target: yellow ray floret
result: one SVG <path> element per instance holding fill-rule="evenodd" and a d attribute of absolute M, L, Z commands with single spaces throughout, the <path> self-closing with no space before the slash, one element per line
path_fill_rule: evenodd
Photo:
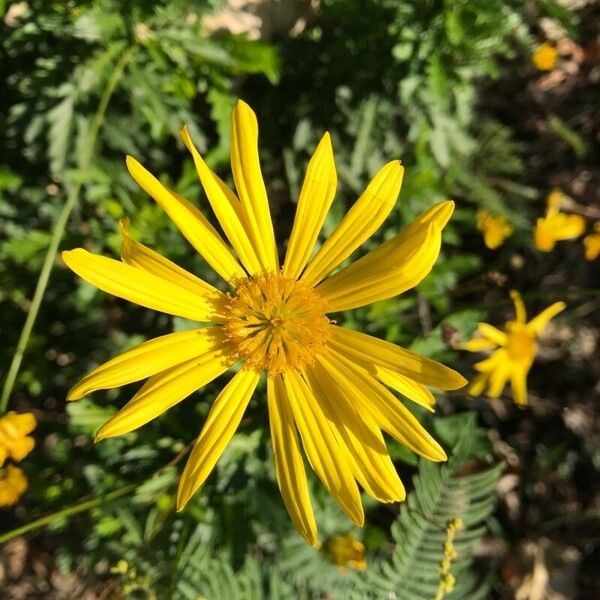
<path fill-rule="evenodd" d="M 538 350 L 537 339 L 551 319 L 566 308 L 565 302 L 557 302 L 548 307 L 527 323 L 525 306 L 520 294 L 513 290 L 511 294 L 515 308 L 515 319 L 506 323 L 503 331 L 485 323 L 479 323 L 477 332 L 480 336 L 459 345 L 460 348 L 471 352 L 492 351 L 488 358 L 475 364 L 475 368 L 478 372 L 469 389 L 470 396 L 478 396 L 486 391 L 489 398 L 499 398 L 507 382 L 510 382 L 514 400 L 520 406 L 527 405 L 527 376 Z"/>
<path fill-rule="evenodd" d="M 466 380 L 450 368 L 381 340 L 336 326 L 328 314 L 395 296 L 417 285 L 430 271 L 440 251 L 442 231 L 455 207 L 450 201 L 439 202 L 414 220 L 405 230 L 372 251 L 330 275 L 379 228 L 394 206 L 404 173 L 398 160 L 381 168 L 329 238 L 312 254 L 335 192 L 337 178 L 330 136 L 325 133 L 307 167 L 285 260 L 281 269 L 258 154 L 258 124 L 250 107 L 241 102 L 234 109 L 232 119 L 231 164 L 237 194 L 206 165 L 184 127 L 181 138 L 190 152 L 209 204 L 227 240 L 223 238 L 197 208 L 156 179 L 136 160 L 128 156 L 127 166 L 134 179 L 164 209 L 192 245 L 229 286 L 226 293 L 181 268 L 133 238 L 127 220 L 121 221 L 121 262 L 79 249 L 63 252 L 63 260 L 75 273 L 101 289 L 139 305 L 208 325 L 147 341 L 100 365 L 73 387 L 68 396 L 73 401 L 97 390 L 116 387 L 147 379 L 130 401 L 96 433 L 97 440 L 128 433 L 154 419 L 234 366 L 235 373 L 214 402 L 183 472 L 177 496 L 177 509 L 182 510 L 195 492 L 202 487 L 240 423 L 263 372 L 266 376 L 269 417 L 276 479 L 294 526 L 310 545 L 318 545 L 317 532 L 302 455 L 347 516 L 358 526 L 365 521 L 359 486 L 380 502 L 402 501 L 407 495 L 387 450 L 384 431 L 406 447 L 432 462 L 446 460 L 445 452 L 392 390 L 433 412 L 435 400 L 429 386 L 451 391 L 466 384 Z"/>
<path fill-rule="evenodd" d="M 558 190 L 555 190 L 548 195 L 547 202 L 547 210 L 545 216 L 537 219 L 534 235 L 535 246 L 542 252 L 549 252 L 553 250 L 557 241 L 573 239 L 577 238 L 582 235 L 585 229 L 585 221 L 582 216 L 574 214 L 568 214 L 560 211 L 560 207 L 564 200 L 564 194 Z"/>
<path fill-rule="evenodd" d="M 18 462 L 24 459 L 33 449 L 35 445 L 35 439 L 29 435 L 37 426 L 37 422 L 33 413 L 18 413 L 11 411 L 0 417 L 0 468 L 8 458 Z"/>

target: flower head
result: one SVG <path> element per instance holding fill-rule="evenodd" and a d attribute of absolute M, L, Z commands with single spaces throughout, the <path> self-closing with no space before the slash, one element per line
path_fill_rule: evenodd
<path fill-rule="evenodd" d="M 35 417 L 32 413 L 17 413 L 11 411 L 0 417 L 0 466 L 2 466 L 8 457 L 17 462 L 23 460 L 35 446 L 35 440 L 26 434 L 31 433 L 35 428 L 37 423 Z"/>
<path fill-rule="evenodd" d="M 585 220 L 580 215 L 568 214 L 560 211 L 560 207 L 564 200 L 564 194 L 559 190 L 555 190 L 547 196 L 547 210 L 545 216 L 537 219 L 534 235 L 535 245 L 540 251 L 547 252 L 552 251 L 557 241 L 577 238 L 585 231 Z"/>
<path fill-rule="evenodd" d="M 346 533 L 344 534 L 335 534 L 328 538 L 323 545 L 322 550 L 328 558 L 331 563 L 337 566 L 340 572 L 345 572 L 349 567 L 361 571 L 365 570 L 367 565 L 365 558 L 365 545 L 358 541 L 352 533 Z"/>
<path fill-rule="evenodd" d="M 555 47 L 547 42 L 544 42 L 535 50 L 532 56 L 532 62 L 537 69 L 541 71 L 550 71 L 555 68 L 558 58 L 558 52 Z"/>
<path fill-rule="evenodd" d="M 170 334 L 145 342 L 95 369 L 68 392 L 71 401 L 93 392 L 149 378 L 132 399 L 96 433 L 98 440 L 127 433 L 152 420 L 235 365 L 240 365 L 213 405 L 183 473 L 176 498 L 180 510 L 205 481 L 235 431 L 263 373 L 267 380 L 267 399 L 276 476 L 286 506 L 298 530 L 312 546 L 317 544 L 316 528 L 301 451 L 302 446 L 314 471 L 348 516 L 360 526 L 364 518 L 358 483 L 373 497 L 383 502 L 401 501 L 406 495 L 386 448 L 382 430 L 413 451 L 433 461 L 446 460 L 445 452 L 389 388 L 432 411 L 434 397 L 426 386 L 457 390 L 467 382 L 455 371 L 382 340 L 338 326 L 328 315 L 395 296 L 417 285 L 430 271 L 440 251 L 442 230 L 453 212 L 453 202 L 440 202 L 421 215 L 401 233 L 343 268 L 337 268 L 378 229 L 393 207 L 402 182 L 403 169 L 397 160 L 383 166 L 331 235 L 312 256 L 315 244 L 334 196 L 337 178 L 330 137 L 325 133 L 309 163 L 284 261 L 281 266 L 259 161 L 257 120 L 249 105 L 239 101 L 232 114 L 231 163 L 237 194 L 209 169 L 184 128 L 181 136 L 192 157 L 200 180 L 216 218 L 229 244 L 195 206 L 163 185 L 132 157 L 127 158 L 128 171 L 168 214 L 194 248 L 225 281 L 228 291 L 221 291 L 138 242 L 129 235 L 127 220 L 121 223 L 121 262 L 78 249 L 62 253 L 64 262 L 81 277 L 105 291 L 148 308 L 209 324 L 202 328 Z"/>
<path fill-rule="evenodd" d="M 583 241 L 585 252 L 585 256 L 586 260 L 591 261 L 595 260 L 600 254 L 600 221 L 595 223 L 594 227 L 594 231 L 585 237 Z"/>
<path fill-rule="evenodd" d="M 511 236 L 513 232 L 513 228 L 508 221 L 506 217 L 500 215 L 496 216 L 492 215 L 487 211 L 481 208 L 476 215 L 476 223 L 477 229 L 481 231 L 483 235 L 485 244 L 490 249 L 495 249 L 501 246 L 507 237 Z"/>
<path fill-rule="evenodd" d="M 5 467 L 0 468 L 0 507 L 7 507 L 16 504 L 28 487 L 28 479 L 20 468 L 12 465 L 8 465 Z"/>
<path fill-rule="evenodd" d="M 469 395 L 476 396 L 482 394 L 487 386 L 487 395 L 491 398 L 498 398 L 502 392 L 506 383 L 510 380 L 514 400 L 519 406 L 527 405 L 527 390 L 526 379 L 538 350 L 537 339 L 550 320 L 567 307 L 564 302 L 555 302 L 530 321 L 526 322 L 525 306 L 520 294 L 513 290 L 511 295 L 515 308 L 515 319 L 507 322 L 503 331 L 485 323 L 479 323 L 477 331 L 481 335 L 459 346 L 459 348 L 472 352 L 491 351 L 491 355 L 486 359 L 474 365 L 478 372 L 469 389 Z"/>

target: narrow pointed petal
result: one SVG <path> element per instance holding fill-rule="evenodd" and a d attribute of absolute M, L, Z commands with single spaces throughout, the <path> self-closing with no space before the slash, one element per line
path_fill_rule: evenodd
<path fill-rule="evenodd" d="M 348 212 L 337 227 L 319 250 L 302 275 L 301 279 L 316 285 L 321 281 L 376 231 L 387 217 L 394 205 L 400 190 L 404 171 L 399 161 L 392 161 L 384 166 L 375 176 L 369 184 L 364 192 Z"/>
<path fill-rule="evenodd" d="M 306 377 L 311 389 L 320 405 L 329 413 L 335 417 L 331 419 L 331 424 L 339 444 L 345 447 L 353 474 L 356 479 L 369 495 L 382 502 L 394 502 L 403 500 L 406 496 L 404 488 L 390 458 L 380 430 L 366 414 L 362 414 L 365 425 L 368 421 L 371 432 L 377 439 L 377 444 L 365 444 L 361 435 L 356 433 L 357 429 L 355 423 L 349 421 L 343 407 L 338 404 L 338 400 L 342 393 L 332 394 L 329 375 L 316 363 L 306 370 Z"/>
<path fill-rule="evenodd" d="M 177 511 L 182 510 L 192 496 L 204 482 L 212 470 L 237 429 L 249 402 L 255 390 L 260 378 L 260 374 L 252 370 L 240 370 L 230 381 L 219 395 L 212 407 L 198 439 L 189 458 L 181 478 L 177 495 Z"/>
<path fill-rule="evenodd" d="M 245 277 L 246 273 L 230 251 L 221 237 L 200 211 L 185 199 L 169 190 L 150 173 L 136 160 L 129 155 L 126 160 L 127 167 L 132 177 L 165 211 L 190 243 L 216 272 L 226 281 Z"/>
<path fill-rule="evenodd" d="M 425 408 L 430 412 L 434 412 L 434 408 L 436 401 L 432 393 L 424 386 L 401 374 L 389 370 L 379 366 L 376 370 L 377 379 L 385 385 L 393 389 L 415 403 Z"/>
<path fill-rule="evenodd" d="M 327 418 L 302 377 L 292 370 L 286 373 L 283 378 L 287 394 L 306 455 L 313 469 L 328 491 L 352 521 L 358 526 L 364 525 L 364 514 L 360 494 L 348 462 L 347 454 L 337 441 Z"/>
<path fill-rule="evenodd" d="M 354 360 L 369 372 L 375 373 L 375 366 L 380 366 L 398 373 L 425 385 L 445 390 L 456 390 L 466 385 L 467 380 L 455 371 L 433 360 L 418 355 L 389 342 L 361 333 L 348 329 L 332 325 L 330 343 L 337 351 Z"/>
<path fill-rule="evenodd" d="M 337 177 L 330 135 L 325 133 L 315 151 L 308 165 L 304 180 L 298 201 L 294 223 L 290 237 L 283 270 L 283 274 L 291 278 L 297 278 L 307 264 L 334 197 L 337 183 Z"/>
<path fill-rule="evenodd" d="M 396 296 L 416 286 L 431 270 L 438 257 L 441 245 L 441 231 L 432 223 L 397 247 L 396 251 L 384 256 L 379 255 L 378 250 L 385 250 L 385 244 L 374 250 L 329 278 L 318 287 L 319 293 L 326 303 L 328 312 L 345 311 Z"/>
<path fill-rule="evenodd" d="M 68 393 L 67 400 L 76 400 L 97 390 L 114 388 L 141 380 L 202 355 L 214 346 L 214 341 L 217 331 L 211 328 L 206 328 L 169 334 L 143 343 L 99 366 L 77 383 Z"/>
<path fill-rule="evenodd" d="M 138 392 L 119 412 L 100 428 L 96 436 L 96 441 L 128 433 L 142 426 L 160 415 L 195 391 L 209 383 L 227 370 L 231 365 L 233 361 L 223 353 L 220 348 L 207 352 L 203 355 L 171 368 L 151 377 Z"/>
<path fill-rule="evenodd" d="M 166 279 L 189 291 L 202 297 L 211 298 L 217 302 L 222 300 L 224 295 L 210 284 L 195 276 L 158 253 L 135 240 L 129 234 L 129 219 L 122 219 L 119 223 L 122 240 L 121 255 L 123 262 L 132 266 L 140 268 L 161 278 Z"/>
<path fill-rule="evenodd" d="M 421 456 L 433 461 L 442 461 L 447 459 L 445 452 L 423 427 L 410 411 L 380 383 L 366 371 L 341 355 L 330 351 L 325 355 L 318 356 L 316 360 L 322 364 L 331 374 L 335 373 L 341 386 L 353 394 L 357 407 L 371 416 L 382 429 L 390 434 L 400 443 Z"/>
<path fill-rule="evenodd" d="M 273 227 L 266 190 L 261 171 L 258 150 L 258 126 L 256 116 L 250 107 L 244 102 L 240 100 L 233 109 L 231 121 L 231 165 L 235 183 L 249 235 L 251 239 L 264 271 L 278 271 L 279 263 Z"/>
<path fill-rule="evenodd" d="M 513 368 L 510 376 L 512 393 L 513 393 L 513 397 L 516 404 L 522 407 L 527 405 L 527 369 L 525 369 L 520 365 Z"/>
<path fill-rule="evenodd" d="M 218 307 L 213 297 L 193 292 L 155 274 L 110 258 L 93 254 L 81 248 L 62 252 L 61 257 L 67 266 L 83 279 L 103 291 L 142 306 L 162 312 L 196 321 L 207 322 L 217 317 Z"/>
<path fill-rule="evenodd" d="M 293 417 L 283 382 L 280 376 L 267 378 L 267 390 L 270 426 L 276 476 L 283 500 L 294 525 L 302 537 L 313 547 L 317 547 L 317 528 L 309 494 L 307 479 L 298 441 Z"/>
<path fill-rule="evenodd" d="M 471 396 L 481 396 L 486 386 L 488 379 L 488 375 L 484 373 L 479 373 L 473 380 L 468 390 L 468 394 Z"/>
<path fill-rule="evenodd" d="M 497 346 L 496 342 L 492 341 L 489 339 L 482 337 L 474 338 L 466 342 L 457 345 L 456 348 L 462 350 L 473 352 L 479 352 L 496 348 Z"/>
<path fill-rule="evenodd" d="M 238 255 L 242 263 L 251 275 L 265 270 L 257 255 L 243 221 L 240 216 L 242 212 L 240 203 L 230 189 L 227 194 L 225 184 L 217 178 L 204 161 L 191 140 L 188 130 L 184 127 L 181 132 L 181 138 L 192 155 L 198 175 L 210 204 L 225 234 Z"/>
<path fill-rule="evenodd" d="M 548 324 L 550 320 L 565 309 L 567 305 L 563 302 L 556 302 L 542 311 L 542 312 L 532 319 L 527 325 L 529 329 L 530 329 L 539 335 Z"/>
<path fill-rule="evenodd" d="M 521 294 L 515 290 L 510 290 L 510 296 L 513 301 L 515 309 L 515 319 L 517 323 L 526 324 L 526 311 L 524 303 Z"/>
<path fill-rule="evenodd" d="M 477 329 L 480 334 L 495 344 L 499 346 L 503 346 L 507 343 L 507 338 L 506 333 L 489 324 L 485 323 L 478 323 Z"/>

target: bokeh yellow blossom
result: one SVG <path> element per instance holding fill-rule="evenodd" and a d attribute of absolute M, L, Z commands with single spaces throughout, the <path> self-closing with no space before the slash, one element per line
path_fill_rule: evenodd
<path fill-rule="evenodd" d="M 22 495 L 26 490 L 28 486 L 28 481 L 23 471 L 18 467 L 12 465 L 8 465 L 0 469 L 0 507 L 7 507 L 16 504 Z"/>
<path fill-rule="evenodd" d="M 347 533 L 343 534 L 336 534 L 327 539 L 323 545 L 322 550 L 326 555 L 331 563 L 335 564 L 341 572 L 345 572 L 348 567 L 362 571 L 366 568 L 365 551 L 365 546 L 359 541 L 355 537 L 352 533 Z"/>
<path fill-rule="evenodd" d="M 499 215 L 495 216 L 484 209 L 479 209 L 476 215 L 476 225 L 478 230 L 482 232 L 485 245 L 490 249 L 495 249 L 501 246 L 507 237 L 511 236 L 513 232 L 513 228 L 508 221 L 506 217 Z"/>
<path fill-rule="evenodd" d="M 593 232 L 586 236 L 583 241 L 585 253 L 585 257 L 588 261 L 592 261 L 596 259 L 600 254 L 600 221 L 595 223 L 593 230 Z"/>
<path fill-rule="evenodd" d="M 535 244 L 538 250 L 545 252 L 552 251 L 557 241 L 572 239 L 579 237 L 585 231 L 585 220 L 580 215 L 568 214 L 560 211 L 561 204 L 563 203 L 564 195 L 560 190 L 555 190 L 547 196 L 547 210 L 545 216 L 537 219 L 534 235 Z"/>
<path fill-rule="evenodd" d="M 35 440 L 31 437 L 27 435 L 35 429 L 37 423 L 35 417 L 32 413 L 17 413 L 12 411 L 0 417 L 0 466 L 2 466 L 8 457 L 17 462 L 21 461 L 35 447 Z"/>
<path fill-rule="evenodd" d="M 565 302 L 556 302 L 544 310 L 530 321 L 526 322 L 526 310 L 520 294 L 513 290 L 511 295 L 515 308 L 515 319 L 507 322 L 503 331 L 487 323 L 478 323 L 477 332 L 480 336 L 458 346 L 461 349 L 473 352 L 493 351 L 487 359 L 475 364 L 475 369 L 479 372 L 469 388 L 468 393 L 473 396 L 480 396 L 487 387 L 487 397 L 498 398 L 502 392 L 506 383 L 510 380 L 514 401 L 521 406 L 527 405 L 527 376 L 538 350 L 537 339 L 552 318 L 566 308 Z"/>
<path fill-rule="evenodd" d="M 558 52 L 556 48 L 548 42 L 544 42 L 535 50 L 532 56 L 532 62 L 537 69 L 541 71 L 550 71 L 554 69 L 557 63 L 558 57 Z"/>

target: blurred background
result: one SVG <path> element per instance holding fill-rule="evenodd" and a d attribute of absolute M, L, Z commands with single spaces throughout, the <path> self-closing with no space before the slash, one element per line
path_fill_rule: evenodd
<path fill-rule="evenodd" d="M 467 396 L 465 392 L 440 395 L 437 416 L 418 415 L 452 453 L 447 467 L 425 465 L 390 440 L 391 451 L 411 497 L 403 507 L 366 502 L 367 526 L 354 529 L 318 484 L 312 489 L 323 546 L 318 553 L 305 545 L 291 526 L 274 481 L 263 392 L 258 394 L 212 477 L 183 513 L 174 513 L 174 495 L 185 457 L 221 385 L 218 381 L 134 433 L 93 445 L 94 431 L 132 395 L 135 385 L 65 404 L 68 387 L 97 364 L 146 339 L 189 327 L 187 322 L 130 305 L 96 290 L 75 277 L 52 251 L 45 271 L 51 275 L 7 407 L 36 415 L 35 448 L 20 464 L 29 485 L 17 503 L 0 510 L 0 594 L 4 599 L 228 598 L 435 598 L 598 599 L 600 500 L 597 487 L 600 462 L 598 330 L 600 270 L 583 241 L 600 219 L 599 162 L 600 6 L 587 0 L 259 0 L 30 2 L 0 2 L 0 331 L 0 373 L 5 384 L 49 247 L 84 248 L 116 258 L 119 252 L 118 219 L 130 217 L 133 236 L 210 282 L 217 280 L 157 206 L 128 176 L 123 157 L 131 153 L 167 184 L 209 212 L 192 164 L 177 134 L 185 123 L 210 165 L 229 182 L 229 116 L 237 97 L 246 100 L 258 114 L 262 166 L 280 243 L 288 237 L 306 162 L 324 131 L 331 131 L 339 178 L 337 197 L 323 231 L 327 235 L 383 163 L 400 157 L 406 170 L 400 201 L 367 249 L 387 238 L 436 201 L 452 197 L 457 210 L 445 233 L 442 254 L 432 273 L 413 292 L 344 314 L 344 323 L 442 361 L 471 378 L 476 356 L 456 350 L 482 321 L 499 326 L 514 317 L 508 290 L 522 292 L 530 317 L 560 299 L 569 307 L 546 328 L 529 380 L 529 406 L 516 408 L 508 388 L 499 400 Z M 534 244 L 534 228 L 553 189 L 560 193 L 562 210 L 583 219 L 586 232 L 543 253 Z M 467 531 L 458 532 L 454 590 L 438 595 L 446 518 L 462 515 Z M 486 245 L 480 210 L 505 219 L 513 234 L 492 250 Z M 34 523 L 24 536 L 16 529 Z"/>

